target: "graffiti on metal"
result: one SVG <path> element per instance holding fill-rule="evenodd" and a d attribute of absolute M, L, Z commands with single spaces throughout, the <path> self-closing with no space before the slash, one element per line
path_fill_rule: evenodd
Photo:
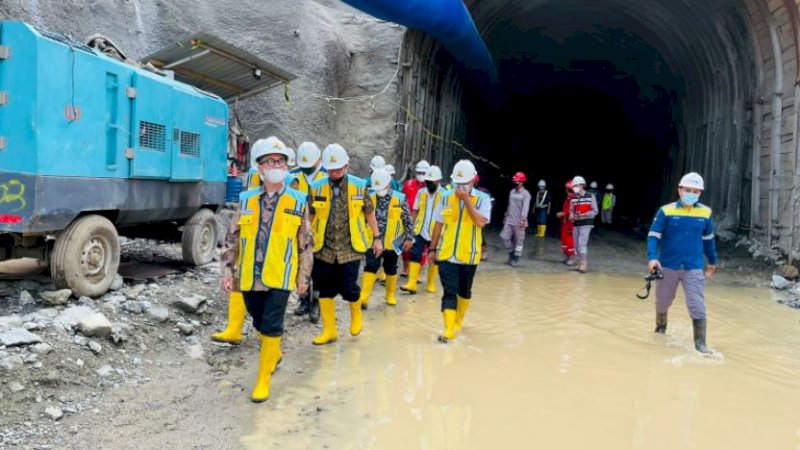
<path fill-rule="evenodd" d="M 26 189 L 25 184 L 16 179 L 12 179 L 1 184 L 0 185 L 0 205 L 12 207 L 11 212 L 21 211 L 26 208 L 27 204 L 24 196 Z"/>

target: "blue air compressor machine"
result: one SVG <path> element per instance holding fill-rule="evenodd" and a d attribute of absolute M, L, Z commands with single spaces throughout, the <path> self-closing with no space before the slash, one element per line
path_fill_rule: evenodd
<path fill-rule="evenodd" d="M 50 265 L 50 273 L 59 287 L 72 289 L 75 295 L 100 296 L 108 290 L 120 264 L 119 234 L 181 240 L 184 262 L 197 265 L 213 261 L 217 240 L 214 212 L 224 204 L 227 166 L 228 130 L 228 104 L 221 97 L 137 64 L 131 64 L 64 36 L 42 30 L 18 21 L 1 21 L 0 26 L 0 260 L 32 256 Z"/>

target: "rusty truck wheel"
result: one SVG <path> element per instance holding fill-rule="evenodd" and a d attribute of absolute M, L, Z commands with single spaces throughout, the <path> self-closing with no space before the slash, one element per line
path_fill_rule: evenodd
<path fill-rule="evenodd" d="M 214 213 L 208 209 L 203 208 L 195 213 L 184 226 L 182 240 L 182 251 L 183 259 L 185 263 L 197 266 L 210 263 L 214 259 L 217 241 L 217 231 L 215 221 Z"/>
<path fill-rule="evenodd" d="M 71 289 L 75 296 L 85 296 L 96 298 L 107 292 L 118 270 L 120 261 L 120 246 L 116 228 L 107 218 L 97 215 L 88 215 L 80 218 L 73 222 L 56 240 L 51 258 L 51 275 L 58 287 Z"/>

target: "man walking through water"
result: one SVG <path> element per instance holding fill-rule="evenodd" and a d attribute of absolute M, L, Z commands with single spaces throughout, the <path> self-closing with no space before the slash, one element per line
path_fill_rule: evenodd
<path fill-rule="evenodd" d="M 680 197 L 679 201 L 660 207 L 648 234 L 648 271 L 653 274 L 657 269 L 663 272 L 663 279 L 657 281 L 656 292 L 656 333 L 665 333 L 667 325 L 667 313 L 675 297 L 678 285 L 682 284 L 693 325 L 694 343 L 696 350 L 702 353 L 711 353 L 706 344 L 706 312 L 704 302 L 704 286 L 706 277 L 710 278 L 715 274 L 717 259 L 714 237 L 714 231 L 711 208 L 697 202 L 704 189 L 704 180 L 698 173 L 688 173 L 680 180 L 678 192 Z M 705 274 L 703 273 L 704 257 L 709 259 Z"/>

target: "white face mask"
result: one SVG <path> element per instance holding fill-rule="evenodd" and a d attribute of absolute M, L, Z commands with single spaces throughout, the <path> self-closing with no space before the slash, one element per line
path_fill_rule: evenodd
<path fill-rule="evenodd" d="M 472 186 L 469 184 L 458 184 L 457 187 L 460 191 L 469 193 L 471 190 Z"/>
<path fill-rule="evenodd" d="M 288 170 L 272 168 L 270 169 L 266 169 L 261 172 L 261 176 L 262 180 L 269 183 L 276 184 L 284 181 L 288 172 L 286 171 Z"/>
<path fill-rule="evenodd" d="M 581 190 L 582 189 L 578 186 L 576 186 L 572 188 L 572 191 L 577 194 L 579 194 Z"/>
<path fill-rule="evenodd" d="M 425 181 L 424 176 L 424 174 L 417 174 L 416 176 L 416 180 L 419 182 L 423 182 Z"/>
<path fill-rule="evenodd" d="M 389 190 L 390 189 L 386 188 L 378 191 L 376 191 L 376 195 L 379 197 L 384 197 L 388 195 L 389 194 Z"/>

